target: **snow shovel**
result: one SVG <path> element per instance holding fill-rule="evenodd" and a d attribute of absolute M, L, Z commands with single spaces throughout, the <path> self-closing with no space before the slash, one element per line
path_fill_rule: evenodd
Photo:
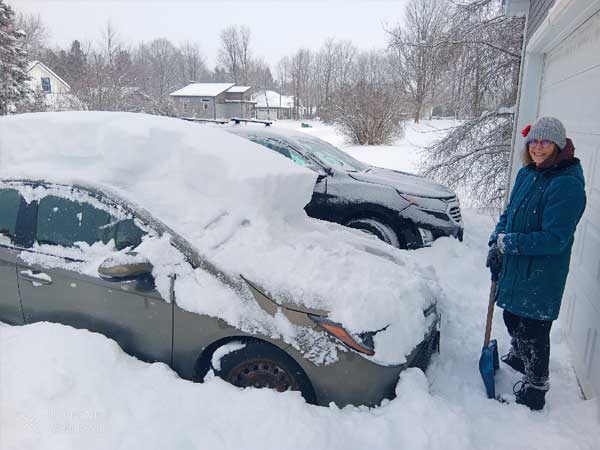
<path fill-rule="evenodd" d="M 490 340 L 495 298 L 496 284 L 496 280 L 492 280 L 490 290 L 487 317 L 485 336 L 482 352 L 479 362 L 479 369 L 483 382 L 485 386 L 488 398 L 495 398 L 495 383 L 494 376 L 495 372 L 499 367 L 499 360 L 496 340 Z"/>

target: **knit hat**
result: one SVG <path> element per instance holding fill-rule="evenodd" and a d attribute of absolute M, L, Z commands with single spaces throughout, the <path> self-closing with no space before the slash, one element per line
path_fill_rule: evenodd
<path fill-rule="evenodd" d="M 556 118 L 547 116 L 545 117 L 538 118 L 532 126 L 526 136 L 528 140 L 543 140 L 545 139 L 554 142 L 561 151 L 566 145 L 566 132 L 562 123 Z"/>

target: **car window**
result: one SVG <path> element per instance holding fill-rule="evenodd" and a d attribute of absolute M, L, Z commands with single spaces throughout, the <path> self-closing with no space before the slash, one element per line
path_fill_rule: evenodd
<path fill-rule="evenodd" d="M 298 153 L 293 150 L 290 150 L 291 159 L 297 164 L 303 166 L 305 166 L 307 162 L 307 160 L 302 156 Z"/>
<path fill-rule="evenodd" d="M 273 150 L 281 154 L 287 158 L 292 159 L 289 149 L 282 143 L 269 139 L 264 139 L 253 137 L 249 140 L 256 143 Z"/>
<path fill-rule="evenodd" d="M 127 247 L 136 248 L 142 241 L 145 232 L 136 225 L 134 219 L 126 219 L 117 223 L 116 230 L 115 242 L 117 249 L 121 250 Z"/>
<path fill-rule="evenodd" d="M 86 202 L 50 195 L 41 199 L 38 206 L 37 218 L 36 241 L 40 244 L 57 245 L 67 247 L 72 247 L 78 242 L 84 242 L 91 245 L 97 242 L 108 243 L 114 239 L 116 248 L 120 250 L 128 247 L 135 248 L 142 242 L 142 238 L 147 233 L 138 226 L 134 218 L 116 218 L 107 211 Z"/>
<path fill-rule="evenodd" d="M 72 200 L 50 195 L 45 197 L 40 200 L 38 208 L 36 239 L 38 243 L 71 247 L 77 242 L 84 242 L 91 245 L 97 242 L 108 243 L 113 237 L 113 228 L 111 224 L 111 217 L 109 213 L 98 209 L 87 203 Z"/>
<path fill-rule="evenodd" d="M 334 146 L 322 140 L 308 137 L 297 138 L 298 143 L 306 150 L 310 152 L 320 160 L 329 165 L 347 171 L 360 171 L 367 170 L 369 166 L 353 158 L 349 155 L 338 149 Z"/>
<path fill-rule="evenodd" d="M 0 244 L 14 244 L 17 216 L 21 200 L 19 193 L 15 190 L 11 189 L 0 189 Z"/>

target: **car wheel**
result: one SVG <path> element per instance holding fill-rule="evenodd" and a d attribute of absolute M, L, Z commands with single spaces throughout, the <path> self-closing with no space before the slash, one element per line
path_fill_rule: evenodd
<path fill-rule="evenodd" d="M 244 346 L 222 356 L 219 362 L 219 368 L 212 367 L 215 374 L 226 381 L 236 386 L 241 387 L 269 388 L 281 392 L 289 390 L 299 391 L 308 403 L 316 403 L 316 396 L 313 388 L 302 368 L 288 355 L 274 346 L 260 341 L 250 340 L 244 342 Z"/>
<path fill-rule="evenodd" d="M 357 229 L 374 236 L 387 243 L 397 248 L 400 248 L 400 243 L 396 234 L 390 226 L 375 219 L 355 219 L 345 224 L 349 227 Z"/>

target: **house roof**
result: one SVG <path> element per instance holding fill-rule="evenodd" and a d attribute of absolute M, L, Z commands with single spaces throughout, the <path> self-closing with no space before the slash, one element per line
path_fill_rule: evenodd
<path fill-rule="evenodd" d="M 242 93 L 247 92 L 250 88 L 251 90 L 251 86 L 234 86 L 230 88 L 227 92 L 232 93 Z"/>
<path fill-rule="evenodd" d="M 60 77 L 53 71 L 47 66 L 40 61 L 35 60 L 31 62 L 30 62 L 27 70 L 28 74 L 32 69 L 39 65 L 45 70 L 51 74 L 51 75 L 57 79 L 63 84 L 70 90 L 70 85 Z"/>
<path fill-rule="evenodd" d="M 214 97 L 229 89 L 235 85 L 234 83 L 191 83 L 186 86 L 169 94 L 170 96 L 177 97 Z"/>
<path fill-rule="evenodd" d="M 262 91 L 253 95 L 251 99 L 257 102 L 256 107 L 259 108 L 293 108 L 294 104 L 293 96 L 280 95 L 279 93 L 269 90 L 265 90 L 267 91 Z"/>

